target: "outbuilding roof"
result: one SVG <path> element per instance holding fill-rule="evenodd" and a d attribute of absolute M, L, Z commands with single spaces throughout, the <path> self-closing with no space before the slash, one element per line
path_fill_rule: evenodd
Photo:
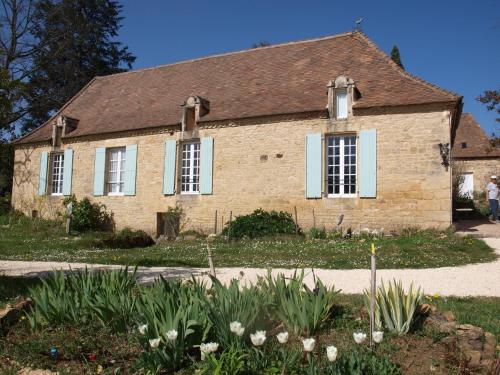
<path fill-rule="evenodd" d="M 95 78 L 74 97 L 60 109 L 56 115 L 35 131 L 20 139 L 19 144 L 50 140 L 52 133 L 52 124 L 58 114 L 79 120 L 76 128 L 69 136 L 75 137 L 173 125 L 179 124 L 181 119 L 181 104 L 191 95 L 197 95 L 210 101 L 210 112 L 201 118 L 201 122 L 273 115 L 324 111 L 327 103 L 327 83 L 342 74 L 354 80 L 355 85 L 361 96 L 355 103 L 355 109 L 375 107 L 459 102 L 461 97 L 409 74 L 398 66 L 365 35 L 358 31 L 328 37 L 270 46 L 202 58 L 166 65 Z"/>
<path fill-rule="evenodd" d="M 454 145 L 452 149 L 452 157 L 457 158 L 473 158 L 496 157 L 500 157 L 500 149 L 497 147 L 493 147 L 488 137 L 471 113 L 463 113 L 460 120 L 456 133 Z"/>

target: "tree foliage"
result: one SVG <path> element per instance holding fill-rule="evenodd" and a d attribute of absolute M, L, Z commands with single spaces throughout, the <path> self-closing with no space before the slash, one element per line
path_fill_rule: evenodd
<path fill-rule="evenodd" d="M 397 46 L 395 45 L 394 45 L 391 51 L 391 59 L 399 66 L 403 69 L 404 69 L 404 67 L 401 60 L 400 52 Z"/>
<path fill-rule="evenodd" d="M 0 196 L 4 195 L 6 192 L 10 192 L 12 187 L 13 172 L 14 152 L 13 148 L 11 144 L 5 143 L 0 141 Z"/>
<path fill-rule="evenodd" d="M 266 41 L 260 41 L 260 42 L 252 44 L 251 48 L 253 49 L 257 48 L 266 47 L 271 45 L 272 44 Z"/>
<path fill-rule="evenodd" d="M 27 100 L 30 120 L 25 122 L 25 130 L 29 130 L 44 123 L 53 112 L 59 109 L 94 77 L 125 71 L 130 68 L 136 58 L 116 39 L 122 18 L 119 14 L 121 7 L 116 0 L 39 0 L 36 4 L 31 32 L 41 47 L 36 49 L 33 55 L 33 68 L 29 78 Z"/>
<path fill-rule="evenodd" d="M 13 124 L 26 114 L 26 109 L 24 105 L 25 89 L 25 83 L 31 70 L 31 59 L 36 46 L 30 30 L 33 22 L 34 0 L 0 0 L 0 136 L 3 138 L 13 131 Z"/>
<path fill-rule="evenodd" d="M 500 122 L 500 89 L 496 89 L 498 90 L 487 90 L 477 98 L 478 101 L 486 105 L 488 110 L 491 111 L 496 111 L 499 116 L 496 119 L 497 122 Z"/>

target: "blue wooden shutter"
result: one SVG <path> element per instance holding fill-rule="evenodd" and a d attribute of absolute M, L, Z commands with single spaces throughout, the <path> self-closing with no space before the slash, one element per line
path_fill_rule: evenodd
<path fill-rule="evenodd" d="M 213 137 L 201 138 L 200 175 L 200 194 L 212 194 L 212 188 L 213 166 Z"/>
<path fill-rule="evenodd" d="M 125 162 L 125 170 L 124 191 L 124 195 L 131 196 L 135 195 L 136 191 L 136 176 L 137 154 L 137 145 L 126 145 Z"/>
<path fill-rule="evenodd" d="M 360 197 L 367 198 L 376 198 L 377 178 L 377 152 L 376 129 L 366 130 L 360 131 L 360 163 L 360 172 L 359 176 L 360 182 Z"/>
<path fill-rule="evenodd" d="M 105 169 L 106 149 L 102 147 L 96 149 L 95 155 L 94 178 L 94 196 L 100 196 L 104 195 L 104 187 Z"/>
<path fill-rule="evenodd" d="M 71 194 L 72 186 L 72 174 L 73 154 L 73 150 L 71 149 L 66 149 L 64 152 L 64 159 L 63 182 L 63 195 L 67 196 Z"/>
<path fill-rule="evenodd" d="M 42 152 L 41 155 L 40 161 L 39 176 L 39 180 L 38 195 L 45 195 L 46 193 L 47 178 L 48 158 L 48 152 Z"/>
<path fill-rule="evenodd" d="M 176 162 L 176 149 L 177 147 L 176 140 L 167 140 L 165 143 L 164 173 L 163 182 L 163 194 L 167 195 L 171 195 L 175 194 L 175 184 Z"/>
<path fill-rule="evenodd" d="M 306 198 L 321 198 L 322 188 L 322 144 L 321 133 L 315 133 L 306 135 Z"/>

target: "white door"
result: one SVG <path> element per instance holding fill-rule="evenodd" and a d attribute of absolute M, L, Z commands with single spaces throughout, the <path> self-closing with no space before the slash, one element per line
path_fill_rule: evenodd
<path fill-rule="evenodd" d="M 460 192 L 462 196 L 472 198 L 473 196 L 473 173 L 465 173 L 463 174 L 462 175 L 463 181 L 460 187 Z"/>

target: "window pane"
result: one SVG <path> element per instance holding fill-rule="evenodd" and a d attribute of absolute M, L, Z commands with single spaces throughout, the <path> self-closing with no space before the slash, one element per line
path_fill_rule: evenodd
<path fill-rule="evenodd" d="M 52 159 L 51 178 L 52 181 L 51 186 L 51 194 L 62 194 L 63 182 L 64 158 L 64 154 L 54 154 Z"/>
<path fill-rule="evenodd" d="M 126 152 L 125 148 L 113 148 L 108 150 L 108 170 L 107 174 L 108 190 L 109 193 L 122 193 L 124 184 L 125 162 Z"/>
<path fill-rule="evenodd" d="M 345 90 L 338 90 L 336 94 L 336 99 L 337 97 L 336 103 L 336 107 L 337 111 L 336 116 L 339 119 L 343 119 L 347 118 L 347 91 Z"/>
<path fill-rule="evenodd" d="M 356 194 L 356 137 L 350 136 L 336 136 L 327 138 L 327 143 L 331 145 L 332 141 L 336 146 L 327 148 L 327 153 L 326 157 L 327 163 L 327 190 L 328 194 L 339 195 L 347 195 Z"/>
<path fill-rule="evenodd" d="M 188 193 L 195 193 L 199 191 L 199 176 L 200 154 L 200 143 L 186 143 L 182 145 L 182 152 L 181 185 L 181 192 Z"/>

